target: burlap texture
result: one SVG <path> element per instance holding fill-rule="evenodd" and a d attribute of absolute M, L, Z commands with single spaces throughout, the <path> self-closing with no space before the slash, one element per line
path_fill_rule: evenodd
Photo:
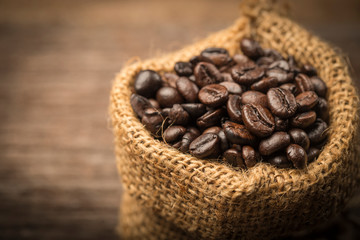
<path fill-rule="evenodd" d="M 333 48 L 290 20 L 270 11 L 260 11 L 255 21 L 246 14 L 237 20 L 233 26 L 172 54 L 150 60 L 138 62 L 126 67 L 117 75 L 111 94 L 111 114 L 115 138 L 117 165 L 125 190 L 139 205 L 166 223 L 170 223 L 177 228 L 168 227 L 161 228 L 150 225 L 150 221 L 142 227 L 156 228 L 156 232 L 149 230 L 150 236 L 142 235 L 142 239 L 170 239 L 179 228 L 189 236 L 207 239 L 266 239 L 286 234 L 320 222 L 339 212 L 352 194 L 359 180 L 359 163 L 355 149 L 357 143 L 358 123 L 357 111 L 358 105 L 358 98 L 349 73 L 348 67 L 342 56 Z M 276 49 L 285 55 L 292 54 L 299 63 L 310 63 L 316 67 L 320 76 L 328 85 L 328 97 L 330 112 L 329 141 L 316 161 L 310 164 L 306 170 L 286 169 L 278 169 L 265 163 L 261 163 L 246 171 L 238 171 L 228 166 L 200 159 L 184 154 L 153 138 L 140 122 L 134 113 L 129 102 L 134 77 L 140 70 L 149 69 L 161 72 L 172 71 L 176 61 L 188 61 L 191 56 L 197 55 L 206 47 L 224 47 L 232 54 L 239 52 L 239 43 L 242 38 L 251 35 L 264 46 Z M 122 213 L 119 228 L 123 230 L 125 239 L 131 239 L 139 234 L 138 224 L 131 225 L 132 215 Z"/>

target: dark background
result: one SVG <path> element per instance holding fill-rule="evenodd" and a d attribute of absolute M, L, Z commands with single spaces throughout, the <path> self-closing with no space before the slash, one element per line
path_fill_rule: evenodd
<path fill-rule="evenodd" d="M 239 14 L 238 8 L 239 0 L 218 1 L 214 0 L 181 1 L 139 0 L 126 1 L 56 0 L 0 0 L 0 239 L 116 239 L 114 231 L 121 192 L 121 186 L 116 172 L 111 129 L 108 114 L 109 93 L 114 76 L 129 58 L 136 56 L 143 58 L 153 57 L 165 52 L 174 50 L 232 24 Z M 360 71 L 360 0 L 293 0 L 292 17 L 311 31 L 341 48 L 351 61 L 356 80 Z M 360 226 L 360 198 L 358 194 L 350 204 L 347 211 L 352 214 L 350 223 L 341 219 L 332 223 L 333 239 L 354 239 L 359 234 L 353 231 Z M 313 239 L 327 239 L 323 231 L 313 235 Z"/>

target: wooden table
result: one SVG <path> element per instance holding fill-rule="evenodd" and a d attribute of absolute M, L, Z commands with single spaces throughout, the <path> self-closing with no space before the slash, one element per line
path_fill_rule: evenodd
<path fill-rule="evenodd" d="M 117 239 L 114 230 L 117 220 L 118 205 L 121 195 L 121 188 L 116 171 L 113 150 L 113 138 L 109 124 L 108 110 L 109 94 L 113 78 L 128 59 L 134 56 L 146 58 L 179 48 L 231 24 L 238 15 L 238 0 L 217 1 L 213 0 L 154 1 L 136 0 L 132 1 L 56 0 L 0 0 L 0 192 L 0 239 Z M 360 71 L 360 2 L 356 0 L 341 1 L 333 0 L 303 0 L 294 2 L 293 18 L 324 38 L 339 46 L 348 54 L 353 66 L 355 77 Z"/>

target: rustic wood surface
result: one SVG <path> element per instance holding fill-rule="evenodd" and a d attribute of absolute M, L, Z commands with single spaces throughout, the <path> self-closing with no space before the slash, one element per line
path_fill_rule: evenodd
<path fill-rule="evenodd" d="M 166 51 L 174 50 L 227 26 L 238 16 L 238 0 L 217 1 L 213 0 L 184 1 L 136 0 L 131 1 L 57 0 L 0 0 L 0 239 L 117 239 L 114 230 L 117 220 L 118 203 L 121 196 L 121 187 L 116 171 L 113 150 L 113 139 L 108 120 L 108 100 L 113 77 L 130 57 L 136 56 L 147 58 Z M 356 80 L 360 71 L 360 1 L 356 0 L 299 0 L 294 1 L 293 18 L 315 33 L 340 47 L 348 55 L 353 67 Z M 350 212 L 359 211 L 359 196 L 353 199 Z M 340 239 L 355 239 L 359 233 L 354 230 Z M 360 227 L 360 214 L 354 214 L 354 227 Z M 312 239 L 325 239 L 321 231 Z"/>

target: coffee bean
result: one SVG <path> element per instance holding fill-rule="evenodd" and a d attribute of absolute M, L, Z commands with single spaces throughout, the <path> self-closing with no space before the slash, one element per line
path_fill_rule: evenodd
<path fill-rule="evenodd" d="M 317 94 L 319 96 L 324 98 L 326 95 L 327 91 L 327 87 L 324 81 L 320 78 L 316 76 L 312 77 L 310 79 L 314 87 L 315 91 Z"/>
<path fill-rule="evenodd" d="M 169 115 L 170 123 L 173 124 L 186 126 L 189 121 L 190 117 L 189 115 L 183 108 L 180 104 L 174 104 L 170 111 Z"/>
<path fill-rule="evenodd" d="M 243 93 L 243 89 L 242 86 L 234 82 L 225 81 L 218 84 L 224 86 L 227 90 L 229 94 L 233 94 L 240 95 Z"/>
<path fill-rule="evenodd" d="M 206 113 L 206 106 L 204 104 L 200 103 L 187 103 L 185 104 L 181 104 L 182 107 L 188 112 L 191 117 L 191 118 L 196 119 Z"/>
<path fill-rule="evenodd" d="M 284 60 L 279 60 L 274 62 L 267 68 L 270 69 L 280 69 L 287 72 L 290 71 L 290 67 L 288 62 Z"/>
<path fill-rule="evenodd" d="M 276 116 L 274 117 L 275 123 L 275 131 L 287 131 L 289 123 L 288 119 L 282 119 Z"/>
<path fill-rule="evenodd" d="M 224 115 L 224 110 L 221 108 L 215 110 L 211 110 L 207 112 L 203 115 L 197 119 L 196 123 L 198 127 L 202 129 L 217 125 L 219 124 L 221 119 Z"/>
<path fill-rule="evenodd" d="M 155 109 L 160 109 L 160 106 L 158 102 L 154 99 L 148 99 L 152 107 L 157 108 Z"/>
<path fill-rule="evenodd" d="M 144 114 L 145 109 L 152 107 L 151 102 L 146 98 L 140 95 L 136 94 L 132 94 L 130 98 L 130 103 L 132 107 L 132 108 L 138 117 L 142 118 Z"/>
<path fill-rule="evenodd" d="M 177 142 L 181 140 L 183 136 L 186 132 L 187 131 L 185 127 L 181 126 L 179 126 L 173 125 L 175 126 L 171 126 L 166 129 L 163 134 L 163 140 L 167 143 L 172 143 Z"/>
<path fill-rule="evenodd" d="M 227 138 L 231 143 L 243 145 L 244 144 L 248 144 L 252 145 L 256 143 L 256 137 L 254 136 L 248 131 L 244 125 L 239 124 L 232 122 L 228 121 L 223 124 L 223 129 Z"/>
<path fill-rule="evenodd" d="M 306 75 L 311 77 L 312 76 L 316 76 L 317 74 L 317 72 L 315 68 L 310 64 L 305 64 L 301 69 L 302 72 L 306 74 Z"/>
<path fill-rule="evenodd" d="M 308 76 L 304 74 L 298 74 L 295 79 L 295 83 L 298 91 L 298 93 L 300 93 L 308 91 L 314 91 L 314 87 L 312 82 Z"/>
<path fill-rule="evenodd" d="M 308 112 L 302 113 L 295 115 L 292 119 L 291 117 L 290 123 L 292 127 L 304 129 L 312 125 L 316 120 L 316 114 L 314 111 L 310 111 Z"/>
<path fill-rule="evenodd" d="M 273 58 L 264 56 L 265 57 L 259 57 L 261 58 L 257 59 L 256 64 L 259 66 L 266 68 L 271 65 L 274 61 L 274 59 Z"/>
<path fill-rule="evenodd" d="M 227 88 L 223 86 L 218 84 L 213 84 L 203 87 L 199 92 L 198 97 L 200 101 L 201 102 L 207 106 L 215 108 L 220 106 L 224 104 L 228 99 L 228 93 Z"/>
<path fill-rule="evenodd" d="M 310 141 L 306 132 L 301 129 L 295 129 L 297 128 L 289 130 L 289 133 L 291 140 L 292 143 L 297 144 L 303 148 L 307 151 L 309 149 L 310 145 Z"/>
<path fill-rule="evenodd" d="M 230 63 L 232 59 L 231 59 L 227 50 L 222 48 L 207 48 L 201 52 L 201 57 L 202 55 L 203 59 L 207 59 L 215 65 L 218 66 L 222 66 L 226 65 Z"/>
<path fill-rule="evenodd" d="M 247 70 L 242 69 L 244 68 L 240 68 L 235 66 L 231 71 L 232 79 L 233 77 L 234 81 L 242 85 L 250 86 L 251 85 L 262 78 L 265 74 L 265 72 L 263 68 L 257 67 L 253 69 Z"/>
<path fill-rule="evenodd" d="M 193 56 L 189 61 L 192 65 L 193 70 L 195 68 L 197 64 L 201 62 L 201 57 L 199 56 Z"/>
<path fill-rule="evenodd" d="M 275 124 L 274 119 L 270 111 L 260 105 L 254 104 L 247 104 L 243 106 L 242 111 L 243 120 L 246 127 L 251 133 L 261 138 L 269 136 L 272 134 L 275 128 Z"/>
<path fill-rule="evenodd" d="M 199 62 L 196 66 L 194 70 L 194 74 L 196 79 L 196 84 L 201 88 L 207 85 L 222 82 L 222 76 L 219 70 L 212 64 L 204 62 Z"/>
<path fill-rule="evenodd" d="M 325 99 L 320 97 L 316 106 L 315 105 L 315 110 L 317 114 L 317 116 L 324 120 L 325 121 L 327 121 L 329 117 L 328 103 L 327 102 Z"/>
<path fill-rule="evenodd" d="M 264 56 L 268 57 L 272 59 L 273 59 L 273 61 L 283 60 L 284 58 L 282 56 L 277 50 L 273 49 L 266 49 L 262 50 L 264 51 Z"/>
<path fill-rule="evenodd" d="M 162 86 L 165 87 L 171 87 L 176 88 L 176 82 L 179 78 L 179 76 L 175 74 L 171 73 L 164 73 L 162 79 L 163 81 Z"/>
<path fill-rule="evenodd" d="M 244 160 L 245 164 L 247 168 L 250 168 L 256 165 L 256 163 L 260 162 L 261 158 L 260 154 L 256 151 L 255 150 L 253 147 L 247 145 L 242 147 L 242 156 Z"/>
<path fill-rule="evenodd" d="M 162 108 L 163 107 L 171 107 L 175 104 L 180 104 L 184 102 L 183 98 L 179 92 L 174 88 L 170 87 L 163 87 L 159 89 L 156 94 L 156 99 Z"/>
<path fill-rule="evenodd" d="M 312 91 L 307 91 L 302 93 L 301 93 L 297 96 L 296 97 L 296 101 L 298 105 L 298 111 L 304 112 L 302 111 L 308 111 L 312 109 L 316 105 L 318 101 L 318 97 L 316 93 Z"/>
<path fill-rule="evenodd" d="M 220 140 L 217 134 L 211 133 L 206 133 L 208 134 L 203 134 L 201 135 L 193 141 L 192 142 L 189 147 L 190 153 L 194 156 L 199 158 L 203 158 L 212 157 L 216 155 L 220 152 Z"/>
<path fill-rule="evenodd" d="M 194 140 L 201 135 L 200 131 L 196 128 L 192 127 L 190 127 L 186 130 L 188 131 L 183 135 L 179 149 L 181 152 L 185 153 L 189 151 L 189 147 L 192 141 Z"/>
<path fill-rule="evenodd" d="M 278 68 L 273 68 L 275 69 L 270 69 L 266 71 L 266 76 L 269 77 L 273 77 L 277 79 L 278 84 L 284 84 L 289 82 L 293 80 L 294 74 L 291 72 L 289 72 L 289 73 L 283 70 Z"/>
<path fill-rule="evenodd" d="M 171 108 L 162 108 L 164 109 L 160 109 L 162 110 L 160 111 L 162 116 L 165 118 L 168 118 L 170 114 Z"/>
<path fill-rule="evenodd" d="M 145 71 L 140 71 L 137 75 L 135 79 L 134 86 L 136 93 L 145 97 L 150 98 L 148 97 L 153 97 L 158 90 L 162 85 L 162 80 L 160 75 L 154 71 L 150 70 L 143 70 Z"/>
<path fill-rule="evenodd" d="M 279 168 L 292 168 L 293 166 L 291 162 L 290 162 L 285 154 L 278 154 L 270 156 L 267 160 L 270 164 L 275 166 Z"/>
<path fill-rule="evenodd" d="M 157 137 L 160 137 L 161 133 L 161 128 L 164 120 L 159 111 L 154 108 L 146 108 L 144 112 L 144 116 L 143 116 L 141 121 L 144 126 L 153 134 Z"/>
<path fill-rule="evenodd" d="M 225 151 L 224 154 L 225 161 L 234 167 L 238 167 L 241 169 L 245 169 L 246 167 L 242 158 L 241 153 L 236 149 L 232 148 Z"/>
<path fill-rule="evenodd" d="M 177 89 L 182 96 L 186 101 L 191 103 L 193 102 L 197 102 L 198 100 L 198 95 L 199 89 L 196 84 L 185 77 L 181 77 L 176 81 L 176 85 Z"/>
<path fill-rule="evenodd" d="M 192 64 L 189 62 L 178 62 L 176 63 L 175 64 L 174 69 L 178 76 L 183 76 L 187 77 L 193 74 Z"/>
<path fill-rule="evenodd" d="M 215 126 L 213 127 L 207 128 L 203 133 L 203 134 L 210 133 L 214 133 L 218 135 L 220 139 L 220 144 L 222 152 L 226 151 L 229 147 L 229 145 L 226 136 L 224 132 L 221 127 Z"/>
<path fill-rule="evenodd" d="M 237 95 L 230 95 L 226 105 L 228 114 L 230 118 L 233 122 L 241 123 L 243 122 L 242 118 L 241 107 L 241 97 Z"/>
<path fill-rule="evenodd" d="M 288 118 L 292 116 L 296 113 L 297 108 L 297 104 L 294 95 L 289 91 L 285 89 L 279 88 L 271 88 L 267 93 L 267 95 L 268 103 L 272 113 L 277 116 L 281 118 Z"/>
<path fill-rule="evenodd" d="M 311 147 L 308 151 L 307 153 L 308 157 L 308 162 L 310 163 L 314 161 L 316 157 L 317 158 L 320 154 L 320 150 L 314 147 Z"/>
<path fill-rule="evenodd" d="M 267 138 L 262 140 L 259 145 L 259 150 L 260 154 L 264 156 L 268 156 L 278 151 L 287 147 L 290 143 L 290 135 L 285 132 L 275 132 L 273 135 Z"/>
<path fill-rule="evenodd" d="M 240 44 L 241 51 L 248 57 L 252 59 L 256 59 L 264 55 L 265 54 L 263 50 L 259 44 L 255 41 L 251 39 L 247 38 L 243 38 Z"/>
<path fill-rule="evenodd" d="M 297 89 L 295 84 L 291 83 L 284 83 L 286 84 L 282 84 L 280 87 L 280 88 L 285 89 L 289 91 L 294 95 L 297 93 Z"/>
<path fill-rule="evenodd" d="M 265 93 L 271 88 L 277 87 L 278 83 L 277 79 L 273 77 L 267 77 L 251 85 L 251 89 L 255 91 L 259 91 Z"/>
<path fill-rule="evenodd" d="M 246 56 L 242 54 L 237 54 L 233 56 L 233 60 L 238 64 L 243 64 L 247 62 L 248 62 L 252 61 Z"/>
<path fill-rule="evenodd" d="M 219 83 L 222 85 L 222 83 L 227 82 L 234 82 L 234 80 L 232 78 L 231 74 L 227 72 L 225 72 L 221 73 L 221 74 L 224 82 Z"/>
<path fill-rule="evenodd" d="M 248 92 L 244 92 L 241 96 L 241 103 L 245 105 L 246 104 L 256 104 L 260 105 L 264 107 L 268 107 L 268 100 L 267 96 L 263 93 L 256 91 L 246 91 Z"/>
<path fill-rule="evenodd" d="M 295 168 L 299 169 L 303 169 L 306 167 L 307 163 L 307 155 L 305 150 L 300 146 L 296 144 L 292 144 L 287 147 L 286 152 L 288 160 L 290 160 L 293 164 Z"/>
<path fill-rule="evenodd" d="M 195 83 L 196 79 L 194 75 L 192 75 L 188 77 L 189 80 Z"/>
<path fill-rule="evenodd" d="M 328 125 L 322 119 L 318 118 L 317 118 L 313 126 L 310 127 L 307 131 L 308 136 L 312 144 L 317 144 L 322 142 L 327 136 L 326 129 L 327 131 Z"/>

